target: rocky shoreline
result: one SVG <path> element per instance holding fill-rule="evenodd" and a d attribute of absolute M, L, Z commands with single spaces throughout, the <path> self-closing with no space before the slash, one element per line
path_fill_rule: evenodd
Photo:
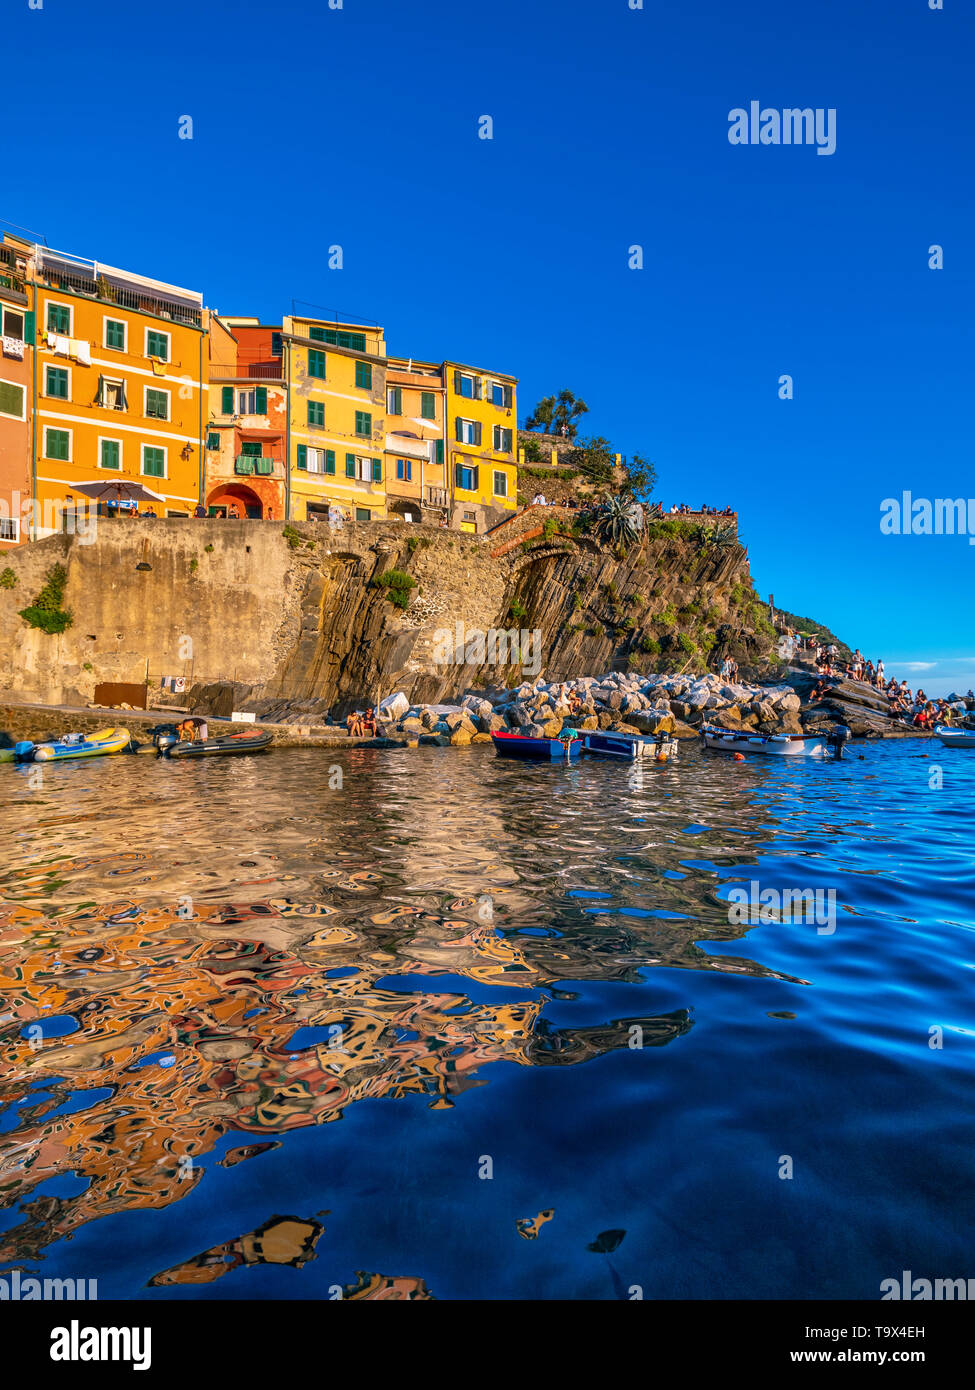
<path fill-rule="evenodd" d="M 380 722 L 386 732 L 409 743 L 459 746 L 489 741 L 492 732 L 515 732 L 538 737 L 557 737 L 564 727 L 649 734 L 667 733 L 677 738 L 697 738 L 704 723 L 728 730 L 800 735 L 812 728 L 848 727 L 854 737 L 918 737 L 922 732 L 894 721 L 888 716 L 884 699 L 858 683 L 845 682 L 831 691 L 829 701 L 807 703 L 816 680 L 802 668 L 789 668 L 789 679 L 776 684 L 729 683 L 716 675 L 641 675 L 619 672 L 561 682 L 547 682 L 541 678 L 511 688 L 495 687 L 464 693 L 455 705 L 412 705 L 402 692 L 386 698 L 379 706 Z M 572 695 L 581 703 L 572 710 Z"/>

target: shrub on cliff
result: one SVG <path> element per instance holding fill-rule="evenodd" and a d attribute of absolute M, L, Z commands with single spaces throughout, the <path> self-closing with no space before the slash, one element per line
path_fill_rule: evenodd
<path fill-rule="evenodd" d="M 53 634 L 61 634 L 73 624 L 73 617 L 70 611 L 61 607 L 67 579 L 67 571 L 63 565 L 55 564 L 46 572 L 46 582 L 30 606 L 18 613 L 29 626 Z"/>
<path fill-rule="evenodd" d="M 17 585 L 18 579 L 13 570 L 8 565 L 0 574 L 0 587 L 8 589 L 11 589 Z"/>
<path fill-rule="evenodd" d="M 410 592 L 416 585 L 416 579 L 402 571 L 392 569 L 379 576 L 375 581 L 376 585 L 385 589 L 388 600 L 396 606 L 404 610 L 408 607 L 410 600 Z"/>

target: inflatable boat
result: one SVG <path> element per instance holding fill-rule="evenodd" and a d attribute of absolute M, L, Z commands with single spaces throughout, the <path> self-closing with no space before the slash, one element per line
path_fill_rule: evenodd
<path fill-rule="evenodd" d="M 273 736 L 270 732 L 257 727 L 210 737 L 206 721 L 199 717 L 190 717 L 183 721 L 181 726 L 174 724 L 158 725 L 152 731 L 153 742 L 157 749 L 157 756 L 171 759 L 202 758 L 212 756 L 230 756 L 254 753 L 264 750 L 271 744 Z M 192 727 L 193 738 L 184 737 L 188 725 Z"/>
<path fill-rule="evenodd" d="M 54 741 L 39 743 L 25 741 L 17 743 L 14 750 L 15 760 L 19 762 L 39 762 L 82 759 L 127 751 L 132 748 L 130 732 L 127 728 L 116 727 L 99 730 L 90 734 L 69 733 Z"/>

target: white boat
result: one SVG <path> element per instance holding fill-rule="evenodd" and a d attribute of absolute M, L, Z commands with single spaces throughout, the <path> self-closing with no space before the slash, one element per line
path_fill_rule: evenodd
<path fill-rule="evenodd" d="M 935 726 L 934 732 L 944 745 L 950 747 L 975 748 L 975 730 L 949 727 L 945 726 Z"/>
<path fill-rule="evenodd" d="M 678 741 L 668 734 L 648 735 L 609 731 L 584 731 L 583 736 L 585 750 L 590 753 L 630 761 L 646 758 L 654 759 L 661 755 L 668 759 L 675 756 L 678 751 Z"/>
<path fill-rule="evenodd" d="M 700 731 L 706 747 L 729 752 L 754 753 L 782 756 L 841 757 L 843 746 L 850 737 L 850 730 L 844 726 L 805 735 L 775 734 L 765 735 L 750 731 L 733 731 L 706 725 Z"/>

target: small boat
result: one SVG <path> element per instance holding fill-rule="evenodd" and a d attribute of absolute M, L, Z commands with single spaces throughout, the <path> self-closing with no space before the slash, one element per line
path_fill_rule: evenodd
<path fill-rule="evenodd" d="M 950 747 L 969 748 L 975 748 L 975 730 L 971 729 L 957 728 L 939 725 L 934 728 L 935 735 L 939 738 L 943 745 Z"/>
<path fill-rule="evenodd" d="M 532 736 L 508 732 L 491 733 L 491 737 L 498 755 L 532 759 L 563 760 L 576 758 L 581 754 L 583 743 L 580 735 L 574 730 L 567 730 L 563 736 L 553 738 Z"/>
<path fill-rule="evenodd" d="M 172 759 L 201 758 L 211 756 L 230 756 L 247 754 L 263 751 L 271 744 L 273 736 L 269 731 L 256 727 L 233 733 L 222 734 L 210 738 L 206 721 L 199 717 L 190 717 L 182 722 L 184 727 L 188 723 L 193 725 L 194 735 L 192 740 L 180 737 L 180 728 L 174 724 L 157 725 L 151 732 L 158 756 Z"/>
<path fill-rule="evenodd" d="M 645 735 L 623 732 L 601 731 L 591 731 L 583 734 L 584 746 L 588 753 L 630 761 L 646 758 L 657 758 L 668 759 L 677 755 L 679 742 L 669 734 Z"/>
<path fill-rule="evenodd" d="M 705 747 L 736 753 L 757 753 L 782 756 L 842 757 L 843 747 L 851 736 L 849 728 L 839 725 L 830 730 L 821 730 L 801 735 L 779 734 L 763 735 L 757 732 L 733 731 L 706 725 L 700 730 Z"/>
<path fill-rule="evenodd" d="M 69 733 L 54 741 L 39 743 L 23 741 L 16 744 L 14 751 L 16 762 L 37 762 L 74 760 L 133 750 L 130 732 L 127 728 L 116 727 L 102 729 L 90 734 Z"/>

